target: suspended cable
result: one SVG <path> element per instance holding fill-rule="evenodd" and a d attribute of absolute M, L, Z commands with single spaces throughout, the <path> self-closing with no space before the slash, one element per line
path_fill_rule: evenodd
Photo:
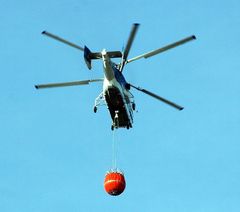
<path fill-rule="evenodd" d="M 114 121 L 113 125 L 114 124 L 113 132 L 112 143 L 112 169 L 115 171 L 117 171 L 117 141 L 116 137 L 117 138 L 115 130 L 119 128 L 118 112 L 117 110 L 115 113 Z"/>
<path fill-rule="evenodd" d="M 115 134 L 115 130 L 113 130 L 112 143 L 112 169 L 115 170 L 116 168 L 116 162 L 117 164 L 116 157 L 116 145 Z"/>

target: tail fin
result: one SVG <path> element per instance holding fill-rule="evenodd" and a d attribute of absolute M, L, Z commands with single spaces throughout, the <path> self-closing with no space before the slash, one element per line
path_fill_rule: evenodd
<path fill-rule="evenodd" d="M 84 59 L 89 70 L 92 68 L 91 61 L 93 59 L 101 59 L 102 57 L 102 56 L 101 52 L 91 52 L 89 48 L 86 46 L 84 46 Z"/>
<path fill-rule="evenodd" d="M 91 52 L 88 47 L 84 46 L 84 59 L 89 70 L 92 68 L 91 63 Z"/>

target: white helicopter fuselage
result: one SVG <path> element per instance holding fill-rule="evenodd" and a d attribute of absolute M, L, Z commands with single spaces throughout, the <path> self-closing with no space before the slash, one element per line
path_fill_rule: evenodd
<path fill-rule="evenodd" d="M 71 86 L 82 85 L 87 85 L 93 82 L 103 82 L 103 90 L 100 94 L 95 100 L 94 111 L 96 114 L 98 106 L 106 103 L 113 122 L 112 129 L 121 127 L 124 128 L 131 128 L 133 123 L 133 112 L 135 109 L 135 104 L 133 100 L 133 96 L 129 90 L 133 88 L 179 110 L 183 110 L 183 107 L 160 96 L 154 93 L 140 87 L 134 86 L 133 84 L 127 83 L 122 73 L 124 66 L 129 63 L 137 60 L 143 58 L 147 59 L 148 58 L 191 41 L 196 39 L 195 35 L 190 36 L 173 43 L 169 44 L 165 46 L 145 53 L 132 58 L 128 59 L 129 52 L 130 50 L 139 26 L 139 23 L 134 23 L 131 30 L 125 49 L 122 52 L 118 51 L 111 51 L 107 52 L 104 48 L 101 52 L 91 52 L 87 46 L 82 47 L 49 32 L 43 30 L 42 34 L 75 48 L 79 50 L 83 51 L 83 56 L 86 64 L 89 70 L 92 68 L 91 60 L 99 59 L 103 60 L 104 79 L 94 79 L 69 82 L 41 84 L 35 85 L 35 89 L 50 88 Z M 112 61 L 111 62 L 111 58 L 121 58 L 121 62 L 117 64 Z"/>
<path fill-rule="evenodd" d="M 105 49 L 102 52 L 103 67 L 104 71 L 103 93 L 111 116 L 113 121 L 113 126 L 117 128 L 119 127 L 128 128 L 132 127 L 133 121 L 133 109 L 132 104 L 134 103 L 130 100 L 134 97 L 132 95 L 126 87 L 126 82 L 123 76 L 119 70 L 117 69 L 116 64 L 112 62 L 107 53 Z"/>

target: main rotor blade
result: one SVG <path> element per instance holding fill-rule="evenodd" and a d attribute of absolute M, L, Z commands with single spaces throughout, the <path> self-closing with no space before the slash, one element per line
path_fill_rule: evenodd
<path fill-rule="evenodd" d="M 62 38 L 46 31 L 43 31 L 42 34 L 52 38 L 66 44 L 79 50 L 84 51 L 84 48 L 81 47 L 77 45 Z"/>
<path fill-rule="evenodd" d="M 96 82 L 103 81 L 103 79 L 94 79 L 90 80 L 86 80 L 80 81 L 69 82 L 57 83 L 43 84 L 35 85 L 35 88 L 38 89 L 51 88 L 62 87 L 73 86 L 82 85 L 86 85 L 92 82 Z"/>
<path fill-rule="evenodd" d="M 131 62 L 139 59 L 144 57 L 146 59 L 155 55 L 163 52 L 176 47 L 184 44 L 187 42 L 191 41 L 196 39 L 195 35 L 193 35 L 183 39 L 176 42 L 163 47 L 143 54 L 135 57 L 126 61 L 126 63 L 130 63 Z"/>
<path fill-rule="evenodd" d="M 140 24 L 136 23 L 134 24 L 133 24 L 129 37 L 127 43 L 125 50 L 124 49 L 122 60 L 121 67 L 120 71 L 122 71 L 128 56 L 130 50 L 134 39 L 137 32 L 138 28 Z"/>
<path fill-rule="evenodd" d="M 133 24 L 128 40 L 125 50 L 124 49 L 124 54 L 123 59 L 125 59 L 126 61 L 127 58 L 131 47 L 137 31 L 139 26 L 139 25 L 140 24 L 136 23 L 134 24 Z"/>
<path fill-rule="evenodd" d="M 159 100 L 179 110 L 183 110 L 184 108 L 184 107 L 177 105 L 177 104 L 170 101 L 151 92 L 147 90 L 143 89 L 139 87 L 133 86 L 135 85 L 130 84 L 130 86 L 146 94 Z"/>

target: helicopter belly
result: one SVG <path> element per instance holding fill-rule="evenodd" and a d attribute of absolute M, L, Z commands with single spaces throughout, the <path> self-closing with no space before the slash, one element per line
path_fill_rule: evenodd
<path fill-rule="evenodd" d="M 116 111 L 118 112 L 118 126 L 116 127 L 125 127 L 127 128 L 132 127 L 132 118 L 123 97 L 122 97 L 121 93 L 117 87 L 115 87 L 111 86 L 106 89 L 104 93 L 106 102 L 107 103 L 110 114 L 113 121 L 114 122 Z"/>

